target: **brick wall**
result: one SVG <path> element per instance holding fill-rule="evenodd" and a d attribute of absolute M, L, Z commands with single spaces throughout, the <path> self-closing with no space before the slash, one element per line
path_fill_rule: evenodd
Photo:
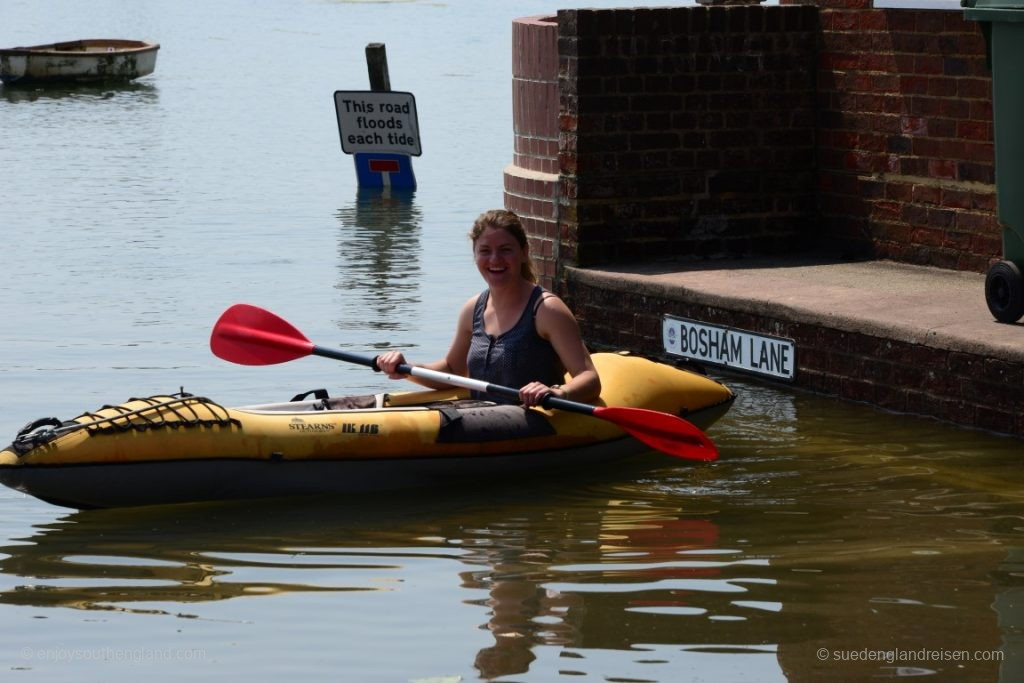
<path fill-rule="evenodd" d="M 815 8 L 735 6 L 613 10 L 564 10 L 558 12 L 560 120 L 559 163 L 566 202 L 562 212 L 565 261 L 582 266 L 655 257 L 690 256 L 704 257 L 787 251 L 802 243 L 814 220 L 814 78 Z"/>
<path fill-rule="evenodd" d="M 976 23 L 964 19 L 960 11 L 871 9 L 871 0 L 817 0 L 821 28 L 818 61 L 818 164 L 821 231 L 851 254 L 961 270 L 984 271 L 990 260 L 1002 253 L 1001 237 L 995 214 L 994 163 L 990 75 L 986 65 L 984 40 Z"/>
<path fill-rule="evenodd" d="M 583 266 L 671 256 L 709 257 L 825 248 L 845 254 L 981 272 L 1003 252 L 995 211 L 994 154 L 990 80 L 980 28 L 957 11 L 872 9 L 869 0 L 818 0 L 813 4 L 558 11 L 557 18 L 526 18 L 513 23 L 515 154 L 505 176 L 506 205 L 525 215 L 545 285 L 558 281 L 557 263 Z"/>
<path fill-rule="evenodd" d="M 562 10 L 555 19 L 531 17 L 513 23 L 514 159 L 505 171 L 506 206 L 523 214 L 531 234 L 531 246 L 546 286 L 557 280 L 556 264 L 589 265 L 654 257 L 689 256 L 703 257 L 787 252 L 806 242 L 815 219 L 814 93 L 815 8 L 750 6 L 617 10 Z"/>

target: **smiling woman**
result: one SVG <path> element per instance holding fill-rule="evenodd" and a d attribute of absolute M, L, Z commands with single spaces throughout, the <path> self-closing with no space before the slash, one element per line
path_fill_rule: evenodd
<path fill-rule="evenodd" d="M 600 378 L 581 336 L 575 317 L 562 300 L 538 285 L 530 258 L 528 239 L 518 216 L 510 210 L 490 210 L 477 217 L 470 234 L 477 268 L 488 289 L 466 301 L 460 312 L 455 336 L 445 358 L 418 367 L 466 376 L 496 384 L 520 387 L 519 400 L 526 406 L 539 405 L 548 395 L 590 402 L 602 392 Z M 407 377 L 396 369 L 406 361 L 403 353 L 395 351 L 383 354 L 378 359 L 378 365 L 394 379 Z M 413 377 L 413 381 L 436 388 L 437 383 Z M 572 378 L 563 385 L 559 383 L 566 372 Z"/>

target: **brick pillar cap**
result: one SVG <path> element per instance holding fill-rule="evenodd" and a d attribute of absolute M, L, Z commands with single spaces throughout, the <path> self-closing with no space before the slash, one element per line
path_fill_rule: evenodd
<path fill-rule="evenodd" d="M 515 23 L 526 24 L 557 24 L 557 16 L 553 15 L 534 15 L 532 16 L 520 17 L 514 20 Z"/>

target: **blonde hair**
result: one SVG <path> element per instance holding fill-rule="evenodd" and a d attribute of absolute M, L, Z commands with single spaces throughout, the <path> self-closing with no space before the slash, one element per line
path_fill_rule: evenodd
<path fill-rule="evenodd" d="M 474 247 L 478 239 L 487 228 L 503 229 L 513 236 L 524 252 L 526 258 L 521 267 L 521 276 L 528 281 L 537 283 L 537 276 L 530 255 L 528 240 L 520 219 L 513 211 L 496 209 L 483 212 L 475 221 L 469 235 Z"/>

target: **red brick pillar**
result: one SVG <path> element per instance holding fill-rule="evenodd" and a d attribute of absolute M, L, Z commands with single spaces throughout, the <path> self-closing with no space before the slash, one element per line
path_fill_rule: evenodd
<path fill-rule="evenodd" d="M 506 208 L 516 212 L 522 219 L 530 240 L 531 252 L 542 286 L 554 288 L 556 262 L 558 254 L 558 228 L 556 202 L 559 184 L 558 149 L 559 144 L 558 29 L 555 16 L 537 16 L 517 19 L 513 24 L 512 56 L 514 151 L 513 162 L 504 169 L 504 200 Z"/>

